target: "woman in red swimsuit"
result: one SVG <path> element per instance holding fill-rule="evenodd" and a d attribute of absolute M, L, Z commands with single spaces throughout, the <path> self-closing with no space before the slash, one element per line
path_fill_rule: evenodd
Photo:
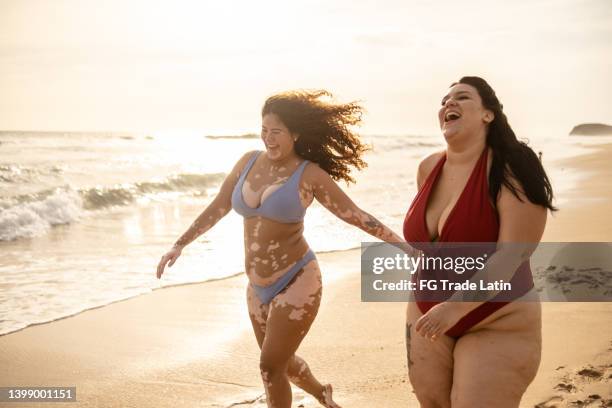
<path fill-rule="evenodd" d="M 441 130 L 447 143 L 446 150 L 430 155 L 420 163 L 417 176 L 418 192 L 407 213 L 404 223 L 404 237 L 418 249 L 419 243 L 442 242 L 494 242 L 497 247 L 496 254 L 488 259 L 488 267 L 495 271 L 498 264 L 508 269 L 508 262 L 500 262 L 508 243 L 534 243 L 511 267 L 509 280 L 513 287 L 511 299 L 491 299 L 485 302 L 425 301 L 416 293 L 416 302 L 408 303 L 406 337 L 409 377 L 420 404 L 423 408 L 436 407 L 518 407 L 523 393 L 535 376 L 539 365 L 541 349 L 541 313 L 529 266 L 529 257 L 535 245 L 542 238 L 548 210 L 554 211 L 552 188 L 538 157 L 525 143 L 518 141 L 493 90 L 482 78 L 465 77 L 451 86 L 438 113 Z M 457 292 L 452 297 L 459 300 L 461 293 Z M 420 270 L 415 279 L 423 279 Z"/>

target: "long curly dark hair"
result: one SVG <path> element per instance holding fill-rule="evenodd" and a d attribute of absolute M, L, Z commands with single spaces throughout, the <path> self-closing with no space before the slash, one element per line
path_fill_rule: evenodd
<path fill-rule="evenodd" d="M 336 181 L 343 179 L 348 183 L 356 181 L 350 176 L 351 166 L 359 170 L 367 166 L 362 157 L 363 153 L 369 149 L 349 127 L 360 123 L 363 109 L 357 102 L 352 102 L 343 104 L 322 100 L 323 97 L 332 97 L 331 93 L 325 90 L 308 91 L 302 90 L 294 90 L 275 94 L 266 100 L 262 109 L 262 117 L 267 114 L 275 114 L 290 131 L 299 136 L 294 147 L 297 154 L 303 158 L 316 163 L 330 175 Z"/>
<path fill-rule="evenodd" d="M 492 88 L 484 79 L 474 76 L 467 76 L 460 79 L 458 83 L 470 85 L 477 90 L 482 100 L 483 106 L 494 113 L 494 120 L 489 124 L 486 143 L 492 150 L 493 154 L 489 179 L 489 195 L 495 204 L 502 185 L 506 186 L 516 197 L 520 199 L 517 189 L 510 180 L 513 176 L 519 183 L 525 195 L 530 202 L 540 205 L 552 211 L 558 210 L 553 205 L 553 190 L 548 177 L 540 161 L 534 151 L 524 141 L 519 141 L 509 124 L 506 116 L 503 111 L 503 107 Z"/>

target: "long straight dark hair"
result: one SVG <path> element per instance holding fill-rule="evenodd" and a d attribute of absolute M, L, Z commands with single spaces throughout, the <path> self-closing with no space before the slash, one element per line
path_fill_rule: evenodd
<path fill-rule="evenodd" d="M 484 79 L 474 76 L 467 76 L 460 79 L 458 83 L 470 85 L 477 90 L 482 100 L 483 106 L 494 113 L 494 120 L 489 124 L 486 143 L 492 150 L 493 155 L 489 177 L 489 194 L 495 204 L 502 186 L 506 186 L 517 198 L 521 200 L 517 186 L 511 182 L 512 177 L 519 182 L 523 192 L 529 201 L 553 211 L 558 210 L 553 205 L 553 190 L 548 177 L 539 159 L 535 153 L 526 143 L 519 141 L 509 124 L 506 116 L 503 112 L 503 107 L 492 88 Z"/>

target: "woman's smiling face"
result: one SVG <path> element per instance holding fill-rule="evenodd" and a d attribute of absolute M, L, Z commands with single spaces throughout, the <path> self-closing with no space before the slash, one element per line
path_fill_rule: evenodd
<path fill-rule="evenodd" d="M 265 145 L 267 156 L 270 160 L 281 160 L 287 157 L 293 153 L 295 140 L 293 135 L 276 114 L 270 113 L 263 116 L 262 123 L 261 138 Z"/>
<path fill-rule="evenodd" d="M 478 134 L 482 131 L 486 132 L 486 128 L 493 119 L 493 113 L 489 110 L 484 108 L 481 97 L 476 89 L 470 85 L 458 83 L 452 86 L 449 92 L 442 100 L 442 105 L 438 113 L 440 127 L 444 136 L 447 141 L 462 135 Z"/>

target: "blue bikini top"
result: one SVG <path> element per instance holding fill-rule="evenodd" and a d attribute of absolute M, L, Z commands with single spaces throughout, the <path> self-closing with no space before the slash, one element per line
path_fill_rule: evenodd
<path fill-rule="evenodd" d="M 259 207 L 255 208 L 249 207 L 244 201 L 242 193 L 242 188 L 247 175 L 261 151 L 259 151 L 252 155 L 242 172 L 236 184 L 232 193 L 231 201 L 233 209 L 239 214 L 246 218 L 250 217 L 259 216 L 283 223 L 297 223 L 303 220 L 306 210 L 301 203 L 298 190 L 301 176 L 309 160 L 304 160 L 284 184 L 270 194 Z"/>

